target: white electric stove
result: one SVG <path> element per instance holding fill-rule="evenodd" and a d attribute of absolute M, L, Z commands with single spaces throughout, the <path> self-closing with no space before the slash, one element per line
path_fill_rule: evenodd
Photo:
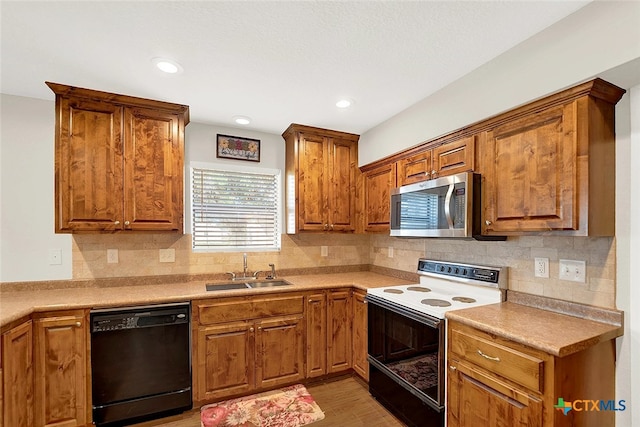
<path fill-rule="evenodd" d="M 507 285 L 507 269 L 503 267 L 492 267 L 423 259 L 419 259 L 417 272 L 420 276 L 419 283 L 368 289 L 367 293 L 393 304 L 397 304 L 423 314 L 443 319 L 447 311 L 503 302 Z"/>

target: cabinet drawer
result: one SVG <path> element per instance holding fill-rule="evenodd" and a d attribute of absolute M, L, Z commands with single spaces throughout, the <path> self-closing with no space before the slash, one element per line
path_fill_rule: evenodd
<path fill-rule="evenodd" d="M 470 335 L 460 330 L 452 329 L 449 338 L 450 351 L 464 359 L 534 391 L 543 392 L 543 371 L 544 361 L 511 348 L 497 344 L 482 338 Z"/>
<path fill-rule="evenodd" d="M 277 316 L 297 314 L 303 313 L 304 299 L 302 295 L 289 296 L 262 298 L 250 298 L 219 300 L 210 302 L 206 301 L 198 303 L 197 310 L 199 324 L 204 325 L 227 322 Z"/>

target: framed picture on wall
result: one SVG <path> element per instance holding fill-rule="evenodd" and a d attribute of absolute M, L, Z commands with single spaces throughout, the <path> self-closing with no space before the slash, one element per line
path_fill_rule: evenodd
<path fill-rule="evenodd" d="M 256 162 L 260 162 L 260 140 L 248 138 L 227 135 L 217 134 L 216 143 L 216 156 L 219 158 L 224 158 L 238 160 L 243 160 Z"/>

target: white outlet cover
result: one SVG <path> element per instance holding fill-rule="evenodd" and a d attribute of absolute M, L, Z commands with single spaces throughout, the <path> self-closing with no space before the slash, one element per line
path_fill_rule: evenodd
<path fill-rule="evenodd" d="M 119 262 L 118 255 L 118 249 L 107 249 L 107 263 L 117 263 Z"/>
<path fill-rule="evenodd" d="M 534 276 L 541 278 L 549 278 L 549 258 L 542 258 L 536 257 L 534 261 Z"/>

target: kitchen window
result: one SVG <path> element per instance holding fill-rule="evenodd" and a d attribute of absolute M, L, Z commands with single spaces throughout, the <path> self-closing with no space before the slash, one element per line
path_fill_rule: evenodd
<path fill-rule="evenodd" d="M 192 250 L 212 251 L 221 250 L 263 251 L 279 250 L 281 242 L 280 223 L 281 172 L 277 170 L 258 168 L 246 168 L 242 170 L 228 170 L 209 168 L 191 167 Z"/>

